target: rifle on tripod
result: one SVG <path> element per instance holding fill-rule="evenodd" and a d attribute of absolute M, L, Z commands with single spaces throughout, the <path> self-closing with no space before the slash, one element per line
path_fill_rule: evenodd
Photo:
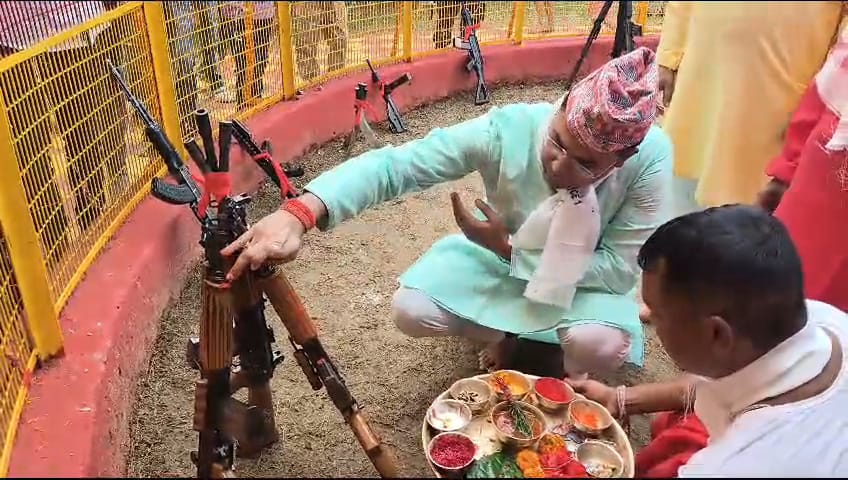
<path fill-rule="evenodd" d="M 237 448 L 240 456 L 253 456 L 278 439 L 269 382 L 275 368 L 284 358 L 281 353 L 273 351 L 274 334 L 265 322 L 264 305 L 266 296 L 288 330 L 296 359 L 314 390 L 326 387 L 328 394 L 347 422 L 380 475 L 386 477 L 397 477 L 396 461 L 372 430 L 319 339 L 316 329 L 299 298 L 284 274 L 267 265 L 243 275 L 231 283 L 227 282 L 226 275 L 235 259 L 222 256 L 220 251 L 248 230 L 246 207 L 252 199 L 244 194 L 232 196 L 229 169 L 229 151 L 233 135 L 250 152 L 256 145 L 246 128 L 232 122 L 219 122 L 219 152 L 215 152 L 208 111 L 195 111 L 195 119 L 204 149 L 192 141 L 186 143 L 186 149 L 203 174 L 202 180 L 193 177 L 170 142 L 141 102 L 132 93 L 115 67 L 109 62 L 111 73 L 145 125 L 145 131 L 178 183 L 174 185 L 157 178 L 153 180 L 154 195 L 170 204 L 190 206 L 201 224 L 201 244 L 204 249 L 204 276 L 199 339 L 189 341 L 187 358 L 200 372 L 201 377 L 196 383 L 193 427 L 199 433 L 198 450 L 191 454 L 199 478 L 233 478 Z M 269 160 L 274 182 L 281 186 L 282 197 L 290 198 L 297 195 L 280 166 L 271 160 L 266 148 L 253 157 Z M 240 402 L 231 396 L 243 387 L 248 389 L 248 402 Z"/>
<path fill-rule="evenodd" d="M 618 0 L 618 8 L 614 42 L 613 48 L 611 52 L 611 58 L 616 58 L 635 49 L 634 35 L 641 35 L 641 27 L 635 24 L 631 20 L 633 14 L 632 1 Z M 567 80 L 565 91 L 569 92 L 585 60 L 592 45 L 599 35 L 605 19 L 615 0 L 606 0 L 594 21 L 593 26 L 585 42 L 580 55 Z"/>

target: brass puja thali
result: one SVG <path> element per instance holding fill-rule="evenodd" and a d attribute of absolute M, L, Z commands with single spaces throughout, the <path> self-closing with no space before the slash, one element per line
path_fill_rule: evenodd
<path fill-rule="evenodd" d="M 433 473 L 439 478 L 631 478 L 634 474 L 634 455 L 626 433 L 605 407 L 574 392 L 566 383 L 554 378 L 542 378 L 511 370 L 502 370 L 492 373 L 461 379 L 435 399 L 426 412 L 422 427 L 422 446 Z"/>

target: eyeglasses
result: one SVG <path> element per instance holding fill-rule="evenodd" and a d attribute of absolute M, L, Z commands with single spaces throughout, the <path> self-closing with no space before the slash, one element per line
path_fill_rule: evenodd
<path fill-rule="evenodd" d="M 575 160 L 574 162 L 582 174 L 588 178 L 594 180 L 606 174 L 613 166 L 601 172 L 595 172 L 578 161 Z M 548 141 L 563 155 L 568 157 L 568 150 L 553 138 L 549 131 L 546 136 Z"/>

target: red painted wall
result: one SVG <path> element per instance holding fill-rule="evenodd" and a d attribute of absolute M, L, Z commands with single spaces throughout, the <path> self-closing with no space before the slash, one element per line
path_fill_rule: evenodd
<path fill-rule="evenodd" d="M 180 290 L 191 265 L 199 259 L 199 227 L 187 208 L 168 205 L 149 197 L 143 201 L 109 243 L 68 302 L 60 318 L 65 335 L 65 355 L 36 372 L 13 452 L 9 477 L 60 477 L 123 476 L 129 423 L 137 379 L 148 359 L 161 315 L 172 295 Z M 246 122 L 258 139 L 271 139 L 277 160 L 287 161 L 302 155 L 312 147 L 349 132 L 353 125 L 352 97 L 356 82 L 370 82 L 368 71 L 329 82 L 319 91 L 310 91 L 295 101 L 281 102 Z M 584 38 L 532 42 L 519 46 L 484 46 L 485 70 L 488 84 L 547 81 L 564 82 L 583 46 Z M 407 71 L 413 75 L 412 84 L 396 91 L 392 96 L 403 110 L 475 88 L 475 76 L 466 72 L 467 54 L 454 51 L 380 69 L 383 78 L 392 79 Z M 265 178 L 261 170 L 241 155 L 233 160 L 235 190 L 254 192 Z M 584 74 L 609 60 L 612 39 L 597 39 L 583 67 Z M 654 48 L 658 37 L 644 37 L 638 43 Z M 491 95 L 496 102 L 499 93 L 494 90 Z"/>

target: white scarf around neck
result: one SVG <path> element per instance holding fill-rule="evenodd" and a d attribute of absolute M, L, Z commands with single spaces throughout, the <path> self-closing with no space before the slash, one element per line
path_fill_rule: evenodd
<path fill-rule="evenodd" d="M 712 441 L 720 437 L 739 414 L 752 405 L 795 389 L 819 375 L 830 360 L 833 346 L 829 336 L 822 327 L 809 319 L 807 324 L 797 333 L 764 355 L 742 369 L 728 376 L 712 380 L 705 380 L 697 385 L 694 409 L 698 417 L 705 425 Z"/>
<path fill-rule="evenodd" d="M 567 309 L 571 306 L 577 287 L 589 266 L 600 235 L 600 212 L 595 188 L 611 175 L 616 169 L 612 169 L 607 174 L 582 191 L 574 189 L 560 189 L 541 203 L 529 216 L 510 240 L 512 247 L 527 250 L 542 250 L 540 262 L 525 288 L 524 297 L 530 300 Z"/>

